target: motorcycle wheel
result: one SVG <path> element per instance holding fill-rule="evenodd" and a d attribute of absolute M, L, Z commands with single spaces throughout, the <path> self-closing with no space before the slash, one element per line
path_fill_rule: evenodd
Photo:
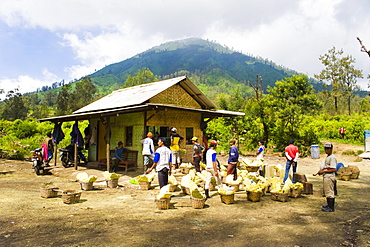
<path fill-rule="evenodd" d="M 69 166 L 67 157 L 66 156 L 62 156 L 61 158 L 62 164 L 66 169 L 68 166 Z"/>
<path fill-rule="evenodd" d="M 40 175 L 40 168 L 37 161 L 34 161 L 33 164 L 34 170 L 36 174 L 36 175 Z"/>

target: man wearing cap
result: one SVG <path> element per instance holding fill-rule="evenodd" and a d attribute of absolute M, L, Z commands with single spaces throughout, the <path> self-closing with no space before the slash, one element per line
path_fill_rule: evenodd
<path fill-rule="evenodd" d="M 159 148 L 156 150 L 154 158 L 152 167 L 148 169 L 148 172 L 151 172 L 155 166 L 158 174 L 158 180 L 160 187 L 161 188 L 166 185 L 168 184 L 168 175 L 171 174 L 172 158 L 172 154 L 170 149 L 165 146 L 165 140 L 163 137 L 159 138 L 158 143 Z"/>
<path fill-rule="evenodd" d="M 176 168 L 178 168 L 181 163 L 180 154 L 180 147 L 179 145 L 180 143 L 184 138 L 180 136 L 177 132 L 177 130 L 174 126 L 171 130 L 171 137 L 170 135 L 171 141 L 170 149 L 172 152 L 172 160 L 175 167 Z"/>
<path fill-rule="evenodd" d="M 207 151 L 206 154 L 206 170 L 207 172 L 205 186 L 205 191 L 206 199 L 210 198 L 209 193 L 209 189 L 212 177 L 215 177 L 218 187 L 222 186 L 218 168 L 217 165 L 217 161 L 215 148 L 217 147 L 217 142 L 213 139 L 210 143 L 210 147 Z"/>
<path fill-rule="evenodd" d="M 323 167 L 321 167 L 317 174 L 323 174 L 323 186 L 327 201 L 327 205 L 322 206 L 322 211 L 329 212 L 334 212 L 335 196 L 334 190 L 334 186 L 336 182 L 336 178 L 335 175 L 337 164 L 337 160 L 334 154 L 332 154 L 333 149 L 333 145 L 330 143 L 325 143 L 324 146 L 325 153 L 327 154 Z"/>
<path fill-rule="evenodd" d="M 200 163 L 204 149 L 205 148 L 198 143 L 198 138 L 196 137 L 194 137 L 190 140 L 192 140 L 193 146 L 192 160 L 192 164 L 195 166 L 196 172 L 201 172 L 200 165 Z"/>
<path fill-rule="evenodd" d="M 147 133 L 147 138 L 146 138 L 141 141 L 143 144 L 143 148 L 142 153 L 144 160 L 144 172 L 146 171 L 150 162 L 151 161 L 153 160 L 154 150 L 154 146 L 152 138 L 153 134 L 150 132 Z"/>
<path fill-rule="evenodd" d="M 112 167 L 110 168 L 110 172 L 116 172 L 116 168 L 119 162 L 123 160 L 122 157 L 122 153 L 123 155 L 124 150 L 126 150 L 123 146 L 123 145 L 122 141 L 119 141 L 117 145 L 118 145 L 115 149 L 114 156 L 112 158 Z"/>
<path fill-rule="evenodd" d="M 294 145 L 294 140 L 290 140 L 289 143 L 289 145 L 285 148 L 286 164 L 285 170 L 285 174 L 283 182 L 284 184 L 288 178 L 291 165 L 292 167 L 293 165 L 292 171 L 293 169 L 292 183 L 295 183 L 294 178 L 294 174 L 296 173 L 297 169 L 297 162 L 299 154 L 299 152 L 298 147 Z"/>

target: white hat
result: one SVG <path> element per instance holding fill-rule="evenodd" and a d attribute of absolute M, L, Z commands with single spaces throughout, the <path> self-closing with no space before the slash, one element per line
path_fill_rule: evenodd
<path fill-rule="evenodd" d="M 333 145 L 332 144 L 328 142 L 329 143 L 325 143 L 324 146 L 324 148 L 328 148 L 332 149 L 333 147 Z"/>
<path fill-rule="evenodd" d="M 174 126 L 171 130 L 173 132 L 177 132 L 177 130 Z"/>

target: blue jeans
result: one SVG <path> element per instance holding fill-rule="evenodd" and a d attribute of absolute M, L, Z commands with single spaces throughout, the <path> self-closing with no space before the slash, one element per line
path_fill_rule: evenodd
<path fill-rule="evenodd" d="M 286 163 L 285 174 L 283 182 L 284 184 L 288 178 L 289 174 L 290 168 L 292 165 L 293 161 L 288 160 Z M 293 174 L 296 173 L 297 169 L 297 164 L 296 162 L 294 166 L 293 164 Z M 292 177 L 292 183 L 295 183 L 294 178 L 294 174 Z"/>

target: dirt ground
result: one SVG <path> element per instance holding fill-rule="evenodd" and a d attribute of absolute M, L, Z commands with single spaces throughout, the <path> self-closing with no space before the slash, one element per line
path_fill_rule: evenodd
<path fill-rule="evenodd" d="M 102 171 L 97 169 L 96 164 L 90 164 L 86 167 L 79 167 L 77 171 L 72 167 L 52 166 L 50 175 L 35 176 L 30 162 L 0 160 L 0 246 L 218 246 L 370 246 L 370 207 L 369 203 L 370 193 L 370 161 L 359 159 L 355 156 L 342 155 L 342 151 L 363 150 L 362 146 L 335 144 L 334 150 L 338 160 L 346 165 L 357 165 L 361 172 L 359 178 L 348 181 L 338 180 L 338 194 L 334 213 L 321 212 L 321 205 L 325 203 L 325 198 L 321 196 L 322 177 L 311 175 L 318 170 L 319 165 L 325 158 L 326 154 L 321 154 L 320 159 L 300 158 L 298 164 L 298 172 L 305 174 L 309 182 L 313 182 L 314 194 L 291 199 L 287 202 L 272 201 L 269 193 L 263 197 L 260 202 L 249 202 L 244 191 L 235 193 L 236 204 L 222 204 L 216 192 L 212 192 L 213 197 L 206 201 L 205 209 L 192 209 L 190 198 L 179 191 L 174 192 L 169 210 L 158 210 L 154 200 L 160 189 L 155 183 L 151 190 L 140 190 L 138 185 L 127 183 L 130 179 L 137 176 L 141 172 L 120 172 L 123 176 L 119 179 L 119 188 L 107 188 L 104 182 L 94 183 L 94 190 L 82 192 L 80 203 L 64 204 L 60 196 L 47 199 L 40 197 L 40 186 L 50 182 L 62 190 L 73 189 L 80 189 L 80 185 L 76 181 L 76 173 L 85 171 L 90 175 L 97 175 L 99 180 L 103 180 Z M 284 158 L 277 155 L 267 155 L 265 162 L 269 164 L 284 164 Z M 220 159 L 225 162 L 225 157 Z"/>

